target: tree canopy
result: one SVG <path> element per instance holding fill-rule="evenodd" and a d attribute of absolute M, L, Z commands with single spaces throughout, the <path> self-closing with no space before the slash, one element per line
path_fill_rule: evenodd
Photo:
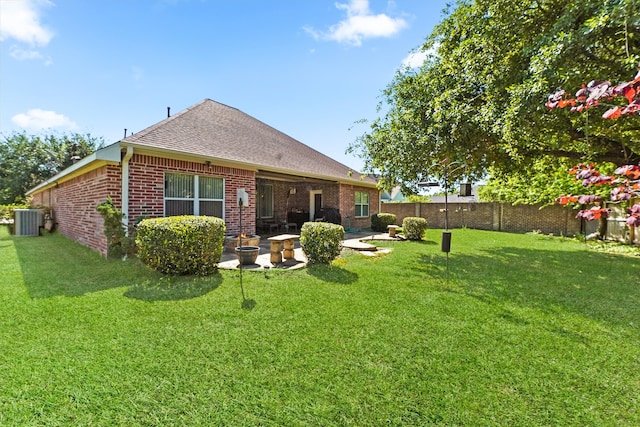
<path fill-rule="evenodd" d="M 14 133 L 0 140 L 0 204 L 8 204 L 23 201 L 27 191 L 71 165 L 76 161 L 92 153 L 104 145 L 103 140 L 89 135 L 71 134 L 36 136 L 28 136 L 24 133 Z"/>
<path fill-rule="evenodd" d="M 358 138 L 348 149 L 361 155 L 366 169 L 380 172 L 385 189 L 401 182 L 405 191 L 415 190 L 417 182 L 432 178 L 442 179 L 444 163 L 462 165 L 451 176 L 452 180 L 490 175 L 504 182 L 518 178 L 529 186 L 543 163 L 573 164 L 584 161 L 610 162 L 616 165 L 640 162 L 640 120 L 636 114 L 623 115 L 614 122 L 601 118 L 605 110 L 579 114 L 566 109 L 550 110 L 544 105 L 550 95 L 560 89 L 577 90 L 590 80 L 610 80 L 613 85 L 633 79 L 640 61 L 640 0 L 475 0 L 458 0 L 426 39 L 421 49 L 429 54 L 421 69 L 401 69 L 384 91 L 378 112 L 384 113 L 370 124 L 370 130 Z"/>

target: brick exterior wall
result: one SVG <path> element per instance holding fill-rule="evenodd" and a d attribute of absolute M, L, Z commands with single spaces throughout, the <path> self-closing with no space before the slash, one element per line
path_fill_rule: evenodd
<path fill-rule="evenodd" d="M 350 185 L 340 185 L 340 210 L 342 217 L 342 224 L 345 228 L 356 229 L 360 229 L 369 228 L 371 225 L 371 215 L 378 214 L 379 202 L 379 191 L 375 188 L 362 187 Z M 369 217 L 357 218 L 355 216 L 355 192 L 365 192 L 369 194 Z"/>
<path fill-rule="evenodd" d="M 105 255 L 107 251 L 107 242 L 104 233 L 103 219 L 95 208 L 104 201 L 110 195 L 116 206 L 121 206 L 120 190 L 121 186 L 120 167 L 115 165 L 107 165 L 62 183 L 58 186 L 34 195 L 32 202 L 34 206 L 40 205 L 52 207 L 57 230 L 63 235 Z"/>
<path fill-rule="evenodd" d="M 245 234 L 256 234 L 256 201 L 257 192 L 255 172 L 246 170 L 183 160 L 179 160 L 134 153 L 129 162 L 129 208 L 128 223 L 133 224 L 141 218 L 164 217 L 164 177 L 166 172 L 172 172 L 223 178 L 225 185 L 224 218 L 229 236 L 240 234 L 240 210 L 237 204 L 237 188 L 244 188 L 249 194 L 249 207 L 243 207 L 242 228 Z M 118 210 L 122 208 L 121 188 L 122 182 L 121 165 L 107 165 L 33 195 L 33 205 L 51 206 L 58 230 L 63 235 L 105 255 L 108 251 L 102 218 L 95 208 L 110 196 Z M 355 191 L 369 192 L 370 202 L 370 216 L 378 212 L 378 190 L 370 188 L 330 183 L 266 181 L 274 186 L 274 210 L 280 221 L 286 220 L 286 213 L 293 210 L 310 211 L 310 190 L 322 190 L 323 207 L 334 207 L 340 209 L 343 227 L 368 228 L 371 222 L 370 217 L 355 219 Z M 295 194 L 290 194 L 291 187 L 296 189 Z"/>
<path fill-rule="evenodd" d="M 224 178 L 225 186 L 224 219 L 226 223 L 228 235 L 238 235 L 240 231 L 240 209 L 237 205 L 237 188 L 244 188 L 249 194 L 249 206 L 242 208 L 242 226 L 244 234 L 255 234 L 256 190 L 255 172 L 215 165 L 207 165 L 201 162 L 195 162 L 135 154 L 129 161 L 129 224 L 133 223 L 139 218 L 151 218 L 164 216 L 164 172 L 175 172 L 220 178 Z"/>
<path fill-rule="evenodd" d="M 310 212 L 310 191 L 322 191 L 322 208 L 339 208 L 342 219 L 342 226 L 346 228 L 368 228 L 371 224 L 370 216 L 378 212 L 378 189 L 330 183 L 313 183 L 266 180 L 259 181 L 269 185 L 273 185 L 274 201 L 274 211 L 278 221 L 286 220 L 286 212 L 297 211 Z M 369 192 L 369 216 L 365 218 L 355 218 L 355 191 Z M 295 189 L 294 194 L 289 193 L 291 189 Z"/>
<path fill-rule="evenodd" d="M 575 217 L 577 211 L 558 205 L 554 205 L 541 208 L 537 205 L 515 205 L 496 203 L 448 203 L 448 222 L 449 228 L 459 228 L 464 227 L 477 229 L 523 233 L 524 232 L 538 231 L 545 234 L 574 235 L 581 233 L 581 221 Z M 427 219 L 429 228 L 445 228 L 445 203 L 384 203 L 381 212 L 392 213 L 396 215 L 398 224 L 402 224 L 402 220 L 408 216 L 415 216 Z"/>

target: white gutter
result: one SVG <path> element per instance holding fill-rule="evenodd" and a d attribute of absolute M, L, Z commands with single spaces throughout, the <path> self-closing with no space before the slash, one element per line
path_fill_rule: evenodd
<path fill-rule="evenodd" d="M 122 160 L 121 167 L 122 173 L 122 184 L 121 190 L 122 210 L 123 216 L 122 220 L 128 235 L 129 201 L 129 161 L 133 155 L 135 149 L 131 146 L 128 146 L 125 154 Z"/>

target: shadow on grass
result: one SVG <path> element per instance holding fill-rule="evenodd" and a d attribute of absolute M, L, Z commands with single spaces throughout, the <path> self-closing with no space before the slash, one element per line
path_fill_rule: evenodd
<path fill-rule="evenodd" d="M 344 269 L 338 266 L 323 264 L 308 264 L 307 270 L 310 275 L 322 281 L 343 284 L 350 284 L 355 282 L 359 279 L 357 274 Z"/>
<path fill-rule="evenodd" d="M 181 300 L 198 297 L 217 288 L 222 280 L 219 272 L 207 277 L 187 276 L 166 276 L 150 270 L 137 259 L 121 260 L 106 259 L 97 253 L 56 233 L 52 234 L 47 233 L 39 237 L 11 237 L 1 243 L 14 246 L 19 262 L 23 281 L 31 298 L 47 298 L 59 296 L 73 297 L 116 288 L 129 287 L 124 296 L 147 301 Z"/>
<path fill-rule="evenodd" d="M 411 241 L 417 244 L 422 245 L 429 246 L 440 245 L 440 243 L 439 241 L 431 240 L 423 240 L 419 241 Z"/>
<path fill-rule="evenodd" d="M 513 247 L 499 247 L 476 254 L 462 254 L 452 252 L 449 257 L 449 277 L 452 285 L 445 290 L 463 293 L 487 304 L 508 303 L 552 313 L 566 310 L 596 320 L 623 326 L 637 325 L 640 303 L 640 288 L 638 280 L 639 262 L 637 258 L 589 252 Z M 422 254 L 417 270 L 432 277 L 446 280 L 446 254 Z"/>
<path fill-rule="evenodd" d="M 203 277 L 193 276 L 164 276 L 157 279 L 149 279 L 133 286 L 123 294 L 127 297 L 150 302 L 157 301 L 166 301 L 192 299 L 206 294 L 211 291 L 219 287 L 222 281 L 221 275 L 217 272 L 211 275 Z"/>

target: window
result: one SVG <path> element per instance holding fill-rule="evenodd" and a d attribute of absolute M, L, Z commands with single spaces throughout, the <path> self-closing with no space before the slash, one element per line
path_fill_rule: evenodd
<path fill-rule="evenodd" d="M 273 207 L 274 203 L 273 194 L 273 184 L 262 184 L 259 186 L 258 203 L 258 218 L 273 218 Z"/>
<path fill-rule="evenodd" d="M 219 178 L 173 173 L 165 173 L 165 216 L 186 215 L 205 215 L 223 218 L 224 190 L 224 180 Z"/>
<path fill-rule="evenodd" d="M 369 194 L 365 192 L 355 192 L 355 217 L 369 217 Z"/>

